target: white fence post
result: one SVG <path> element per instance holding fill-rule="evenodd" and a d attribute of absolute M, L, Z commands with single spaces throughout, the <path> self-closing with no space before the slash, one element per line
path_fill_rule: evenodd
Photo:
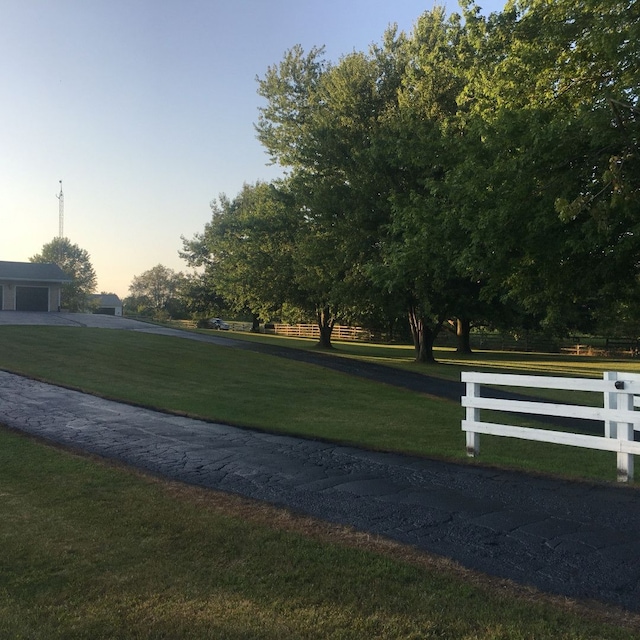
<path fill-rule="evenodd" d="M 618 408 L 617 398 L 619 394 L 610 392 L 604 392 L 604 406 L 605 410 L 614 410 Z M 617 423 L 610 420 L 605 420 L 604 425 L 604 436 L 608 438 L 617 438 Z M 603 379 L 607 381 L 616 381 L 619 373 L 608 371 L 603 373 Z"/>
<path fill-rule="evenodd" d="M 617 477 L 619 482 L 629 482 L 633 480 L 634 472 L 634 458 L 632 454 L 618 451 L 617 456 Z M 634 441 L 634 422 L 626 423 L 621 422 L 617 424 L 617 439 L 623 441 Z M 626 393 L 624 394 L 618 394 L 617 406 L 618 410 L 634 412 L 634 394 Z"/>
<path fill-rule="evenodd" d="M 466 431 L 466 451 L 468 457 L 474 457 L 479 455 L 480 447 L 479 433 L 471 431 Z M 480 384 L 470 382 L 466 382 L 466 396 L 469 398 L 475 398 L 480 397 Z M 466 407 L 466 421 L 476 422 L 480 420 L 480 409 Z"/>

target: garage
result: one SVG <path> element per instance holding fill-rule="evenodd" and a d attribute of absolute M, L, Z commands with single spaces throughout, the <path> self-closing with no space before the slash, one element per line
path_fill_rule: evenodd
<path fill-rule="evenodd" d="M 52 312 L 60 310 L 62 286 L 73 281 L 70 277 L 66 275 L 58 265 L 51 263 L 25 263 L 0 260 L 0 311 Z"/>
<path fill-rule="evenodd" d="M 16 286 L 16 311 L 26 311 L 49 312 L 49 287 L 27 286 Z"/>
<path fill-rule="evenodd" d="M 4 260 L 0 260 L 0 311 L 29 311 L 44 312 L 59 311 L 62 291 L 62 286 L 71 282 L 71 278 L 56 264 L 44 262 L 11 262 Z"/>
<path fill-rule="evenodd" d="M 122 316 L 123 314 L 123 306 L 122 302 L 116 294 L 94 294 L 90 296 L 90 304 L 93 309 L 93 313 L 105 315 Z"/>

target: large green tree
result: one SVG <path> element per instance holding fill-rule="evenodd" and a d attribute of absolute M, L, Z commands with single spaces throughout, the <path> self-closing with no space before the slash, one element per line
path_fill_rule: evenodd
<path fill-rule="evenodd" d="M 233 200 L 224 195 L 211 203 L 212 216 L 202 232 L 189 239 L 183 238 L 183 250 L 180 254 L 192 268 L 204 268 L 204 275 L 212 290 L 222 296 L 238 312 L 250 312 L 257 318 L 269 320 L 281 310 L 284 304 L 296 304 L 295 274 L 292 260 L 298 217 L 292 213 L 291 200 L 283 187 L 265 183 L 246 185 Z"/>
<path fill-rule="evenodd" d="M 216 291 L 215 284 L 212 280 L 209 273 L 200 271 L 186 276 L 180 288 L 180 298 L 185 310 L 195 318 L 200 320 L 214 316 L 222 316 L 229 311 L 229 303 Z"/>
<path fill-rule="evenodd" d="M 185 275 L 161 264 L 159 264 L 133 278 L 129 288 L 130 296 L 128 300 L 128 307 L 134 307 L 138 313 L 150 313 L 154 315 L 160 315 L 164 313 L 174 317 L 177 309 L 182 305 L 176 303 L 181 297 L 181 290 L 186 282 Z"/>
<path fill-rule="evenodd" d="M 452 192 L 457 194 L 460 219 L 471 239 L 466 252 L 466 266 L 489 284 L 485 291 L 505 298 L 556 332 L 573 328 L 595 330 L 599 318 L 611 317 L 612 304 L 637 292 L 638 236 L 637 128 L 638 68 L 638 3 L 593 0 L 548 2 L 533 0 L 509 4 L 504 11 L 487 19 L 470 10 L 466 17 L 469 36 L 474 45 L 476 64 L 469 68 L 469 79 L 459 101 L 466 109 L 467 150 L 465 160 L 451 176 Z"/>
<path fill-rule="evenodd" d="M 312 139 L 303 143 L 305 155 L 293 170 L 292 185 L 304 219 L 299 265 L 309 288 L 316 288 L 316 298 L 325 302 L 318 307 L 321 332 L 329 315 L 354 324 L 366 321 L 368 312 L 378 313 L 393 304 L 389 291 L 372 280 L 368 265 L 377 255 L 380 227 L 389 220 L 390 210 L 388 176 L 378 133 L 389 101 L 393 101 L 400 77 L 391 66 L 386 65 L 386 76 L 381 68 L 391 57 L 377 54 L 352 53 L 324 70 L 312 96 L 314 117 L 306 123 Z M 394 36 L 390 32 L 383 47 L 394 46 Z"/>
<path fill-rule="evenodd" d="M 330 65 L 323 58 L 323 49 L 314 48 L 307 55 L 299 45 L 286 53 L 280 64 L 268 68 L 264 78 L 259 80 L 259 93 L 268 102 L 260 111 L 260 116 L 256 127 L 259 139 L 267 150 L 273 161 L 292 170 L 288 184 L 296 219 L 293 225 L 296 231 L 295 249 L 290 256 L 297 262 L 296 278 L 305 301 L 298 300 L 303 308 L 312 309 L 320 331 L 320 345 L 327 348 L 331 346 L 331 331 L 340 314 L 340 294 L 346 274 L 347 263 L 340 249 L 344 228 L 340 223 L 343 217 L 345 192 L 344 177 L 337 178 L 331 160 L 338 150 L 330 129 L 322 122 L 323 114 L 332 110 L 323 108 L 322 100 L 327 98 L 326 88 L 322 86 Z"/>
<path fill-rule="evenodd" d="M 396 142 L 387 159 L 387 166 L 393 178 L 389 196 L 393 206 L 389 224 L 381 229 L 383 268 L 377 272 L 378 278 L 387 279 L 388 286 L 404 296 L 418 361 L 434 361 L 433 343 L 446 321 L 458 319 L 463 331 L 461 348 L 468 349 L 468 330 L 474 309 L 478 286 L 459 267 L 457 257 L 466 238 L 459 225 L 448 189 L 447 177 L 462 157 L 463 132 L 457 119 L 459 108 L 457 100 L 465 81 L 460 51 L 464 41 L 464 33 L 458 14 L 447 17 L 442 7 L 423 13 L 404 43 L 404 67 L 396 105 L 387 121 L 386 137 Z"/>
<path fill-rule="evenodd" d="M 257 126 L 259 137 L 273 159 L 291 170 L 290 186 L 298 206 L 300 221 L 296 255 L 297 277 L 307 291 L 313 292 L 323 345 L 329 346 L 332 327 L 337 318 L 359 323 L 386 313 L 391 324 L 404 300 L 383 281 L 373 277 L 372 263 L 380 264 L 380 234 L 382 226 L 389 222 L 392 206 L 389 198 L 392 182 L 390 158 L 398 141 L 382 135 L 389 110 L 395 106 L 402 77 L 402 37 L 390 29 L 380 46 L 373 47 L 369 54 L 354 52 L 332 65 L 321 59 L 322 50 L 313 50 L 306 56 L 299 46 L 291 50 L 279 66 L 270 68 L 260 84 L 260 93 L 268 100 Z"/>
<path fill-rule="evenodd" d="M 72 281 L 62 286 L 61 303 L 62 307 L 73 312 L 84 311 L 88 309 L 88 297 L 96 290 L 97 278 L 88 252 L 72 242 L 67 238 L 56 237 L 50 242 L 44 245 L 40 253 L 30 258 L 30 262 L 43 263 L 53 263 L 59 266 Z"/>
<path fill-rule="evenodd" d="M 332 65 L 321 59 L 322 50 L 313 50 L 306 56 L 299 46 L 290 51 L 279 66 L 270 68 L 259 89 L 267 101 L 258 124 L 258 135 L 274 160 L 291 169 L 292 184 L 305 219 L 310 250 L 303 254 L 312 261 L 303 270 L 330 302 L 326 309 L 349 319 L 364 315 L 361 310 L 385 310 L 392 320 L 401 306 L 408 316 L 418 361 L 433 361 L 433 343 L 445 321 L 453 321 L 462 339 L 461 348 L 468 350 L 471 320 L 486 316 L 489 303 L 478 298 L 484 282 L 459 258 L 467 235 L 457 216 L 447 178 L 464 156 L 464 120 L 459 117 L 459 98 L 468 79 L 467 69 L 474 63 L 473 49 L 458 15 L 448 17 L 442 7 L 423 13 L 409 35 L 389 29 L 379 45 L 372 46 L 368 53 L 353 52 Z"/>

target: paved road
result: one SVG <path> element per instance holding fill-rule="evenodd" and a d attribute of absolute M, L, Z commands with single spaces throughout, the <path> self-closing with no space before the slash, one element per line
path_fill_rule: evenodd
<path fill-rule="evenodd" d="M 0 372 L 0 423 L 61 444 L 109 457 L 163 476 L 272 503 L 328 521 L 351 526 L 451 558 L 468 567 L 569 597 L 591 598 L 640 612 L 640 491 L 634 488 L 563 481 L 412 457 L 380 453 L 208 423 L 132 407 Z"/>

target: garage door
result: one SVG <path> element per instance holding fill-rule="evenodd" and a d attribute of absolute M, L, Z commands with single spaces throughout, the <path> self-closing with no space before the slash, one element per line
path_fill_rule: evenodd
<path fill-rule="evenodd" d="M 49 312 L 49 287 L 38 287 L 16 286 L 16 311 L 40 311 Z"/>

